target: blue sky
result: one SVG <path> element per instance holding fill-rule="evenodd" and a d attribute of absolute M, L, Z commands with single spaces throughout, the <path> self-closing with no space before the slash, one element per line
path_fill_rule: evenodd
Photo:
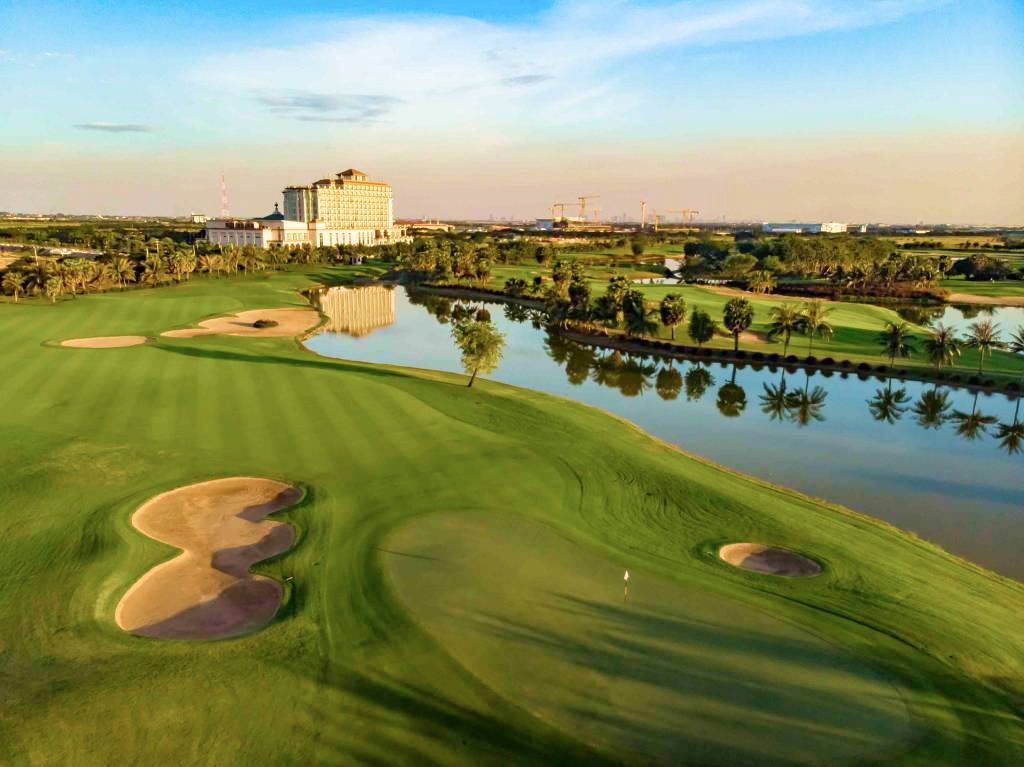
<path fill-rule="evenodd" d="M 233 212 L 253 215 L 271 207 L 282 187 L 354 165 L 396 184 L 396 209 L 405 215 L 543 215 L 550 202 L 584 193 L 601 194 L 606 214 L 632 213 L 640 196 L 663 208 L 699 207 L 708 218 L 1024 222 L 1020 190 L 1024 174 L 1024 3 L 1003 0 L 741 0 L 662 2 L 574 0 L 552 3 L 367 2 L 71 2 L 0 0 L 0 69 L 7 105 L 0 142 L 0 209 L 170 213 L 217 209 L 221 171 L 229 178 Z"/>

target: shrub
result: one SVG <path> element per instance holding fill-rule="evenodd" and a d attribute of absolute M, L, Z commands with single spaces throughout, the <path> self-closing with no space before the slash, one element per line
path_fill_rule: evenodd
<path fill-rule="evenodd" d="M 821 360 L 821 364 L 826 365 L 832 366 L 836 364 L 834 359 L 830 357 L 827 357 Z"/>
<path fill-rule="evenodd" d="M 856 367 L 860 371 L 869 371 L 871 370 L 871 366 L 867 363 L 861 363 Z"/>
<path fill-rule="evenodd" d="M 805 363 L 809 365 L 814 365 L 818 363 L 818 361 L 816 357 L 812 355 L 807 357 L 806 356 Z"/>
<path fill-rule="evenodd" d="M 844 360 L 839 363 L 840 368 L 848 368 L 852 365 L 851 361 L 847 360 Z"/>
<path fill-rule="evenodd" d="M 786 357 L 786 362 L 792 364 L 799 362 L 799 358 L 795 355 L 790 355 Z"/>
<path fill-rule="evenodd" d="M 761 361 L 765 359 L 765 355 L 761 352 L 754 352 L 752 355 L 752 359 L 757 361 Z"/>

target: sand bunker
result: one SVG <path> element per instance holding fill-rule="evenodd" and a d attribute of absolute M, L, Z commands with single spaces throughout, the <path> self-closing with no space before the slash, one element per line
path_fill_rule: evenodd
<path fill-rule="evenodd" d="M 265 337 L 290 337 L 299 335 L 316 326 L 320 320 L 318 312 L 310 308 L 280 308 L 274 309 L 249 310 L 230 315 L 204 320 L 198 323 L 200 327 L 164 331 L 161 335 L 174 338 L 187 338 L 204 335 L 221 334 L 236 336 Z M 253 324 L 260 319 L 273 321 L 278 324 L 272 327 L 257 328 Z"/>
<path fill-rule="evenodd" d="M 795 577 L 815 575 L 821 571 L 820 565 L 812 560 L 794 552 L 781 548 L 752 543 L 736 543 L 723 546 L 719 551 L 720 558 L 729 564 L 752 571 L 761 573 Z"/>
<path fill-rule="evenodd" d="M 271 622 L 283 595 L 281 584 L 270 578 L 248 572 L 253 564 L 288 550 L 294 542 L 294 530 L 290 525 L 265 519 L 269 514 L 293 505 L 301 498 L 301 491 L 282 483 L 262 478 L 236 477 L 194 484 L 158 495 L 141 506 L 132 516 L 132 524 L 145 535 L 184 550 L 182 554 L 149 570 L 126 592 L 115 610 L 115 621 L 125 631 L 149 637 L 183 639 L 211 639 L 238 636 L 256 631 Z"/>
<path fill-rule="evenodd" d="M 65 347 L 82 348 L 119 348 L 145 344 L 148 340 L 146 336 L 110 336 L 108 337 L 97 337 L 73 339 L 65 340 L 60 344 Z"/>

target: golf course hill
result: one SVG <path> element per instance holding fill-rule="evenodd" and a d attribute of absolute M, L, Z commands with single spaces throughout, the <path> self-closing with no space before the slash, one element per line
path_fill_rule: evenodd
<path fill-rule="evenodd" d="M 385 271 L 371 263 L 352 267 L 303 266 L 230 278 L 201 277 L 162 288 L 0 304 L 6 368 L 0 387 L 6 407 L 0 428 L 3 587 L 0 591 L 0 764 L 623 765 L 1024 765 L 1024 587 L 876 519 L 735 472 L 702 459 L 700 433 L 676 448 L 598 409 L 537 392 L 459 375 L 318 357 L 297 340 L 320 320 L 299 291 Z M 126 336 L 150 340 L 111 352 L 70 352 L 53 339 Z M 255 339 L 204 324 L 208 317 L 277 323 Z M 165 330 L 197 327 L 212 333 L 163 335 Z M 770 572 L 798 565 L 815 573 Z M 235 603 L 232 589 L 255 590 Z"/>

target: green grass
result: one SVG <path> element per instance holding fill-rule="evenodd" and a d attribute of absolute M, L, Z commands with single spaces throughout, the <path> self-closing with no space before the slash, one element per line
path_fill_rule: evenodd
<path fill-rule="evenodd" d="M 838 361 L 848 359 L 857 362 L 865 361 L 875 364 L 889 364 L 889 359 L 881 352 L 877 338 L 887 321 L 899 322 L 903 320 L 894 310 L 871 304 L 847 302 L 828 302 L 833 309 L 827 319 L 836 332 L 827 340 L 815 337 L 812 348 L 806 336 L 793 335 L 788 353 L 806 357 L 810 349 L 817 358 L 831 357 Z M 681 294 L 686 299 L 688 312 L 700 308 L 710 313 L 721 328 L 724 305 L 734 296 L 716 292 L 710 288 L 682 285 L 641 285 L 640 288 L 651 302 L 656 302 L 669 293 Z M 799 306 L 804 302 L 800 299 L 775 295 L 760 296 L 749 294 L 745 296 L 755 308 L 754 321 L 750 330 L 767 334 L 772 307 L 784 304 Z M 985 360 L 984 372 L 1011 376 L 1020 374 L 1022 366 L 1020 357 L 1004 352 L 996 352 Z M 927 367 L 923 352 L 923 342 L 930 332 L 925 327 L 915 326 L 914 337 L 918 352 L 909 359 L 895 361 L 899 367 Z M 966 375 L 975 374 L 978 364 L 977 352 L 965 348 L 957 364 L 957 372 Z M 774 343 L 740 344 L 746 350 L 782 354 L 784 347 L 781 338 Z M 732 347 L 732 338 L 720 337 L 708 345 L 719 347 Z M 684 323 L 677 331 L 677 342 L 689 343 Z M 604 290 L 604 283 L 596 280 L 593 284 L 595 295 Z M 657 335 L 666 340 L 671 333 L 661 326 Z"/>
<path fill-rule="evenodd" d="M 461 661 L 459 644 L 447 649 L 426 617 L 398 598 L 388 548 L 408 524 L 434 511 L 480 513 L 503 518 L 516 510 L 553 527 L 568 541 L 545 559 L 511 534 L 493 553 L 551 573 L 546 587 L 575 589 L 593 603 L 604 580 L 578 563 L 605 562 L 637 570 L 637 585 L 657 581 L 670 620 L 687 624 L 669 631 L 660 652 L 692 652 L 695 668 L 736 680 L 739 670 L 728 668 L 728 641 L 741 642 L 737 668 L 792 685 L 818 667 L 792 645 L 811 636 L 842 649 L 850 664 L 891 678 L 903 691 L 914 736 L 876 759 L 885 765 L 1016 765 L 1024 761 L 1024 588 L 877 521 L 744 477 L 681 453 L 615 418 L 583 405 L 484 381 L 467 390 L 464 376 L 417 372 L 318 358 L 287 339 L 200 337 L 111 350 L 66 349 L 52 343 L 69 337 L 157 333 L 216 313 L 301 304 L 295 290 L 354 270 L 324 268 L 83 297 L 57 303 L 0 304 L 5 370 L 0 380 L 4 417 L 0 425 L 0 701 L 0 764 L 247 764 L 603 764 L 632 758 L 606 739 L 593 746 L 564 719 L 541 720 L 503 684 Z M 238 640 L 198 643 L 141 640 L 118 630 L 111 616 L 120 596 L 143 572 L 174 553 L 130 527 L 130 513 L 154 494 L 192 482 L 231 475 L 259 475 L 298 483 L 308 491 L 302 506 L 279 514 L 300 532 L 295 548 L 257 569 L 289 583 L 287 600 L 275 622 L 259 633 Z M 767 711 L 755 692 L 731 690 L 718 699 L 655 674 L 647 680 L 671 706 L 651 712 L 650 727 L 697 710 L 732 730 L 745 705 L 757 722 L 787 713 L 776 697 Z M 732 540 L 766 540 L 814 554 L 826 568 L 817 578 L 798 581 L 751 575 L 715 561 L 715 545 Z M 553 672 L 541 680 L 563 706 L 589 693 L 588 667 L 613 662 L 603 673 L 640 674 L 643 665 L 589 650 L 585 641 L 573 668 Z M 566 631 L 565 643 L 595 639 L 587 618 L 533 622 L 520 613 L 530 632 Z M 715 751 L 707 727 L 678 725 L 683 764 Z M 740 621 L 733 633 L 699 630 L 698 621 L 736 616 L 740 606 L 786 623 Z M 833 676 L 814 680 L 859 705 L 857 690 Z M 764 749 L 764 765 L 795 731 L 787 724 Z M 533 655 L 520 646 L 505 675 L 527 670 Z M 488 592 L 483 587 L 464 604 L 474 611 Z"/>
<path fill-rule="evenodd" d="M 970 281 L 962 277 L 946 279 L 942 281 L 941 287 L 953 293 L 962 293 L 987 297 L 1004 298 L 1010 297 L 1017 299 L 1024 298 L 1024 280 L 982 281 Z"/>

